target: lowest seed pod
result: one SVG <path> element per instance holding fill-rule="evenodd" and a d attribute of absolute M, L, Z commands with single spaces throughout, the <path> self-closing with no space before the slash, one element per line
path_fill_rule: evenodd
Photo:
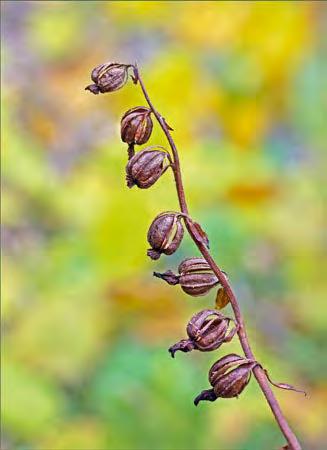
<path fill-rule="evenodd" d="M 204 400 L 209 401 L 214 401 L 218 398 L 229 398 L 238 397 L 246 387 L 250 380 L 253 368 L 259 364 L 256 361 L 245 358 L 235 354 L 229 354 L 218 360 L 209 370 L 209 381 L 212 386 L 212 389 L 202 391 L 194 400 L 195 405 Z"/>
<path fill-rule="evenodd" d="M 231 341 L 238 329 L 237 325 L 228 331 L 230 322 L 234 320 L 227 317 L 215 310 L 204 310 L 197 313 L 192 317 L 187 326 L 187 332 L 189 339 L 184 339 L 170 347 L 169 350 L 173 358 L 176 351 L 188 352 L 195 349 L 205 352 L 214 350 L 220 347 L 223 343 Z"/>
<path fill-rule="evenodd" d="M 152 186 L 169 167 L 169 163 L 165 164 L 170 155 L 165 151 L 159 150 L 155 150 L 156 147 L 149 147 L 138 152 L 129 160 L 126 169 L 126 176 L 127 186 L 130 188 L 135 185 L 142 189 L 146 189 Z"/>
<path fill-rule="evenodd" d="M 85 90 L 88 90 L 94 94 L 104 93 L 108 92 L 112 92 L 117 90 L 121 88 L 126 84 L 128 77 L 128 70 L 130 65 L 115 63 L 106 63 L 100 65 L 93 69 L 91 75 L 92 81 L 96 84 L 92 84 L 86 87 Z"/>
<path fill-rule="evenodd" d="M 164 212 L 157 216 L 152 223 L 148 231 L 147 240 L 151 247 L 147 252 L 147 253 L 150 258 L 155 260 L 159 258 L 162 253 L 169 255 L 173 254 L 179 246 L 182 240 L 184 233 L 183 225 L 182 225 L 180 213 L 172 212 Z"/>

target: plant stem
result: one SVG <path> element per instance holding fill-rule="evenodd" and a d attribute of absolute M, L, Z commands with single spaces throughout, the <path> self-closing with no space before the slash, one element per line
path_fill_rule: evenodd
<path fill-rule="evenodd" d="M 242 314 L 239 305 L 238 301 L 228 280 L 224 275 L 212 257 L 205 244 L 196 237 L 186 221 L 185 222 L 186 226 L 191 237 L 201 253 L 208 263 L 228 295 L 235 317 L 237 323 L 239 327 L 238 332 L 238 336 L 243 350 L 246 357 L 250 359 L 255 360 L 247 335 Z M 261 366 L 256 366 L 253 370 L 254 375 L 270 407 L 278 425 L 281 431 L 285 437 L 291 450 L 301 450 L 301 446 L 283 414 L 276 398 L 270 386 L 264 371 Z M 184 214 L 188 214 L 188 211 L 182 179 L 178 151 L 169 130 L 165 120 L 153 106 L 138 70 L 135 64 L 135 70 L 144 96 L 149 106 L 160 125 L 169 143 L 173 156 L 173 162 L 172 166 L 180 208 Z"/>

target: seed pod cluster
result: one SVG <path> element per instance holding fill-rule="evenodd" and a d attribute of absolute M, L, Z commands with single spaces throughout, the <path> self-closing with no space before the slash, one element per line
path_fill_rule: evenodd
<path fill-rule="evenodd" d="M 246 387 L 250 380 L 253 368 L 258 364 L 257 362 L 240 356 L 235 354 L 229 354 L 219 359 L 209 370 L 209 381 L 213 389 L 202 391 L 194 400 L 195 405 L 204 400 L 209 401 L 213 401 L 219 398 L 229 398 L 238 397 Z"/>
<path fill-rule="evenodd" d="M 194 315 L 189 322 L 186 329 L 189 339 L 183 339 L 169 348 L 172 358 L 176 351 L 188 352 L 195 349 L 205 352 L 215 350 L 220 347 L 223 343 L 228 342 L 233 338 L 238 329 L 235 325 L 229 333 L 228 331 L 230 322 L 234 321 L 215 310 L 203 310 Z"/>
<path fill-rule="evenodd" d="M 160 214 L 155 218 L 150 227 L 147 236 L 147 240 L 151 247 L 147 252 L 147 253 L 150 258 L 155 260 L 159 258 L 162 253 L 169 255 L 173 254 L 179 246 L 182 240 L 184 234 L 184 230 L 181 221 L 181 217 L 180 213 L 172 212 L 165 212 Z"/>
<path fill-rule="evenodd" d="M 91 78 L 94 83 L 86 87 L 85 90 L 88 90 L 94 94 L 110 92 L 118 90 L 126 84 L 128 77 L 128 70 L 131 65 L 112 63 L 106 63 L 100 65 L 93 69 L 91 74 Z"/>
<path fill-rule="evenodd" d="M 160 150 L 155 150 L 150 148 L 146 148 L 135 154 L 129 161 L 126 167 L 126 176 L 127 186 L 130 188 L 135 185 L 142 189 L 146 189 L 152 186 L 168 168 L 170 164 L 164 164 L 167 159 L 167 152 Z"/>
<path fill-rule="evenodd" d="M 136 186 L 143 190 L 152 187 L 170 166 L 175 172 L 178 160 L 171 158 L 169 153 L 160 146 L 153 146 L 142 149 L 135 154 L 134 145 L 142 145 L 148 142 L 152 133 L 153 125 L 151 115 L 159 116 L 151 107 L 138 106 L 128 110 L 121 119 L 121 140 L 128 145 L 128 161 L 126 167 L 126 181 L 129 188 Z M 173 358 L 177 351 L 188 352 L 195 349 L 204 352 L 218 349 L 222 344 L 230 341 L 238 330 L 238 326 L 233 319 L 226 317 L 215 309 L 205 309 L 193 315 L 186 327 L 188 339 L 183 339 L 169 348 L 170 353 Z M 162 254 L 171 255 L 179 248 L 184 234 L 183 222 L 198 244 L 209 248 L 208 236 L 199 224 L 193 221 L 186 213 L 168 211 L 160 214 L 152 221 L 146 237 L 151 248 L 147 252 L 148 256 L 154 260 L 158 259 Z M 202 400 L 213 401 L 219 397 L 228 398 L 238 396 L 249 382 L 252 369 L 258 363 L 231 353 L 217 361 L 211 368 L 209 372 L 209 379 L 212 389 L 204 391 L 193 401 L 196 405 Z M 164 280 L 171 285 L 179 284 L 184 292 L 189 295 L 195 297 L 206 295 L 210 290 L 219 285 L 220 281 L 204 258 L 192 257 L 183 260 L 179 265 L 177 275 L 170 270 L 163 273 L 154 272 L 154 275 Z M 98 66 L 90 73 L 93 83 L 85 88 L 94 94 L 112 92 L 122 88 L 127 82 L 129 68 L 133 71 L 132 78 L 134 83 L 140 82 L 143 88 L 136 66 L 116 63 L 106 63 Z M 220 289 L 217 296 L 216 307 L 223 308 L 228 303 L 229 299 L 226 293 Z M 158 121 L 165 124 L 167 130 L 172 130 L 162 117 Z M 235 325 L 230 327 L 232 321 Z"/>

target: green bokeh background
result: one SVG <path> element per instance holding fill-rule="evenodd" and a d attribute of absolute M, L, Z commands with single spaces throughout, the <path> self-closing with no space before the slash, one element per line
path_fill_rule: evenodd
<path fill-rule="evenodd" d="M 155 214 L 178 207 L 172 177 L 168 172 L 149 191 L 125 188 L 126 146 L 119 141 L 119 119 L 127 109 L 144 103 L 139 87 L 131 84 L 113 94 L 94 96 L 85 91 L 91 69 L 104 61 L 138 62 L 152 100 L 171 126 L 181 157 L 185 186 L 192 216 L 202 224 L 209 236 L 214 257 L 228 273 L 239 298 L 255 353 L 274 380 L 290 382 L 309 391 L 309 397 L 286 391 L 276 392 L 284 411 L 307 450 L 327 449 L 324 415 L 326 411 L 326 278 L 324 252 L 327 90 L 326 49 L 326 4 L 322 2 L 114 2 L 2 1 L 2 190 L 2 330 L 2 450 L 94 450 L 277 449 L 285 443 L 254 380 L 238 400 L 221 400 L 194 408 L 192 398 L 208 386 L 207 371 L 214 360 L 228 352 L 241 352 L 237 339 L 214 353 L 178 354 L 175 360 L 169 359 L 168 346 L 185 336 L 185 324 L 194 311 L 214 305 L 214 292 L 203 298 L 193 298 L 151 276 L 153 270 L 175 269 L 182 258 L 198 254 L 188 236 L 174 255 L 152 263 L 146 256 L 146 232 Z M 166 145 L 162 133 L 157 125 L 149 143 Z"/>

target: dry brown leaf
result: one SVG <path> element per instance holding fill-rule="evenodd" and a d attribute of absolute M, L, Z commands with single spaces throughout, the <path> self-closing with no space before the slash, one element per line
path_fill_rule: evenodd
<path fill-rule="evenodd" d="M 224 288 L 223 289 L 222 287 L 218 289 L 216 297 L 215 305 L 216 309 L 221 309 L 225 307 L 229 302 L 230 301 L 228 296 Z"/>

